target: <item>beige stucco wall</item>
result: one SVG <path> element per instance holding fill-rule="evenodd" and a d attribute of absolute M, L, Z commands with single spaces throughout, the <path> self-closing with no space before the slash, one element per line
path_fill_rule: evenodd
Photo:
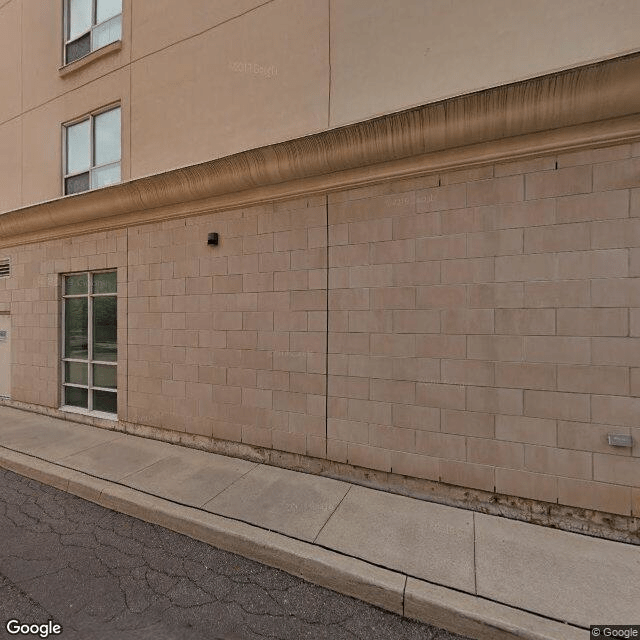
<path fill-rule="evenodd" d="M 14 2 L 4 5 L 0 10 L 0 40 L 3 44 L 0 60 L 0 77 L 2 81 L 2 91 L 0 91 L 0 123 L 4 123 L 21 114 L 22 106 L 21 98 L 22 84 L 21 51 L 21 9 L 20 2 Z"/>
<path fill-rule="evenodd" d="M 329 71 L 327 35 L 328 14 L 327 3 L 314 0 L 297 0 L 293 2 L 274 2 L 137 61 L 132 66 L 132 175 L 140 176 L 195 163 L 319 131 L 327 128 Z"/>
<path fill-rule="evenodd" d="M 53 2 L 44 3 L 32 0 L 22 0 L 22 89 L 23 95 L 22 99 L 23 111 L 36 109 L 56 98 L 65 94 L 73 103 L 76 90 L 89 83 L 129 64 L 131 59 L 130 50 L 131 40 L 130 35 L 131 4 L 129 0 L 123 0 L 123 34 L 122 49 L 103 58 L 94 61 L 89 65 L 79 69 L 68 75 L 60 75 L 59 70 L 62 66 L 62 18 L 61 3 Z M 110 96 L 106 91 L 102 98 L 109 102 L 119 97 L 117 93 Z M 82 115 L 83 111 L 80 104 L 76 107 L 77 115 Z M 14 3 L 20 4 L 19 0 L 13 0 Z"/>
<path fill-rule="evenodd" d="M 331 5 L 331 51 L 332 73 L 331 126 L 338 126 L 410 107 L 509 83 L 638 50 L 640 46 L 640 4 L 634 0 L 418 0 L 332 0 Z"/>
<path fill-rule="evenodd" d="M 62 3 L 33 0 L 10 0 L 0 7 L 0 40 L 4 43 L 0 66 L 0 150 L 0 211 L 61 196 L 60 123 L 112 102 L 123 101 L 123 176 L 133 178 L 192 164 L 417 105 L 638 50 L 640 46 L 640 5 L 634 0 L 582 0 L 519 2 L 496 0 L 442 2 L 415 0 L 382 1 L 356 0 L 276 0 L 272 2 L 190 0 L 176 12 L 171 2 L 124 2 L 123 46 L 68 72 L 59 72 L 62 60 Z"/>
<path fill-rule="evenodd" d="M 22 168 L 21 164 L 22 152 L 22 126 L 21 117 L 11 119 L 0 127 L 0 211 L 8 211 L 19 207 L 21 203 L 21 190 Z"/>
<path fill-rule="evenodd" d="M 23 158 L 22 167 L 22 204 L 48 200 L 60 196 L 62 189 L 62 131 L 60 125 L 52 126 L 56 122 L 61 123 L 118 100 L 122 109 L 122 175 L 125 180 L 130 176 L 130 155 L 127 151 L 129 147 L 130 129 L 130 67 L 124 67 L 82 85 L 72 92 L 62 94 L 27 112 L 22 117 Z"/>

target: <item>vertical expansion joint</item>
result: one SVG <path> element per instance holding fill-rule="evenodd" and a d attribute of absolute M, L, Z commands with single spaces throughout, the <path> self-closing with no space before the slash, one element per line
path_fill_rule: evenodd
<path fill-rule="evenodd" d="M 329 235 L 328 212 L 329 208 L 328 195 L 325 196 L 326 243 L 326 260 L 325 264 L 326 268 L 326 312 L 325 325 L 326 329 L 325 340 L 325 458 L 328 458 L 328 399 L 329 395 L 328 384 L 328 373 L 329 335 Z"/>

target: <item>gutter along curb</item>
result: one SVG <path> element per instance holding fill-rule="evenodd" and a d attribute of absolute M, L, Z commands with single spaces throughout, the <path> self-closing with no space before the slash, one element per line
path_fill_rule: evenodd
<path fill-rule="evenodd" d="M 588 631 L 482 598 L 417 579 L 317 545 L 301 541 L 276 532 L 177 503 L 0 446 L 0 467 L 4 468 L 113 510 L 174 531 L 216 547 L 282 570 L 312 583 L 364 601 L 391 612 L 479 640 L 585 640 L 590 636 Z"/>

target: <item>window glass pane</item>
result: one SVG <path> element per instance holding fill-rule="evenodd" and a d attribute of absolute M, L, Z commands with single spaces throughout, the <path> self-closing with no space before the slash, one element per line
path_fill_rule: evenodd
<path fill-rule="evenodd" d="M 95 297 L 93 301 L 93 360 L 99 361 L 114 362 L 117 360 L 117 301 L 116 297 Z"/>
<path fill-rule="evenodd" d="M 107 273 L 96 273 L 93 277 L 93 293 L 101 294 L 108 293 L 116 293 L 117 289 L 117 272 L 109 272 Z"/>
<path fill-rule="evenodd" d="M 65 179 L 65 195 L 71 195 L 83 192 L 89 190 L 90 186 L 90 176 L 89 171 L 85 173 L 70 177 Z"/>
<path fill-rule="evenodd" d="M 74 387 L 65 387 L 64 392 L 65 397 L 64 402 L 65 405 L 75 406 L 84 408 L 88 408 L 88 390 Z"/>
<path fill-rule="evenodd" d="M 90 53 L 91 39 L 90 33 L 88 33 L 66 45 L 66 64 L 70 63 L 89 54 Z"/>
<path fill-rule="evenodd" d="M 115 414 L 117 413 L 117 394 L 112 392 L 102 391 L 93 391 L 93 410 L 98 411 Z"/>
<path fill-rule="evenodd" d="M 108 186 L 120 182 L 120 162 L 92 170 L 92 188 L 99 188 Z"/>
<path fill-rule="evenodd" d="M 117 389 L 117 367 L 115 366 L 93 364 L 93 386 L 98 387 L 110 388 Z"/>
<path fill-rule="evenodd" d="M 121 153 L 121 112 L 120 107 L 97 115 L 94 119 L 94 165 L 98 166 L 119 161 Z"/>
<path fill-rule="evenodd" d="M 88 358 L 88 298 L 71 298 L 65 300 L 65 357 L 71 358 L 84 359 Z"/>
<path fill-rule="evenodd" d="M 75 362 L 65 362 L 65 382 L 76 384 L 87 385 L 88 383 L 88 364 Z"/>
<path fill-rule="evenodd" d="M 66 127 L 67 143 L 67 174 L 78 173 L 90 169 L 90 120 L 88 119 L 77 124 Z"/>
<path fill-rule="evenodd" d="M 65 279 L 65 294 L 67 295 L 88 294 L 88 274 L 83 274 L 67 276 Z"/>
<path fill-rule="evenodd" d="M 96 23 L 99 23 L 112 17 L 122 13 L 122 0 L 97 0 L 96 17 Z"/>
<path fill-rule="evenodd" d="M 72 40 L 82 33 L 86 31 L 91 27 L 92 11 L 92 0 L 68 0 L 68 39 Z"/>
<path fill-rule="evenodd" d="M 93 49 L 95 50 L 121 39 L 122 25 L 122 16 L 118 16 L 108 21 L 101 24 L 94 28 L 93 33 Z"/>

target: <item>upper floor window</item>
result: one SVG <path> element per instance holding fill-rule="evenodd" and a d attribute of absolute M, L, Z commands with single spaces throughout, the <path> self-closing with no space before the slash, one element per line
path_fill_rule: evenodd
<path fill-rule="evenodd" d="M 122 29 L 122 0 L 65 0 L 65 65 L 85 56 L 91 52 L 121 39 Z"/>
<path fill-rule="evenodd" d="M 64 194 L 72 194 L 113 184 L 121 180 L 120 164 L 121 156 L 121 111 L 120 106 L 92 114 L 78 121 L 65 125 L 64 129 L 65 147 L 65 159 Z"/>

